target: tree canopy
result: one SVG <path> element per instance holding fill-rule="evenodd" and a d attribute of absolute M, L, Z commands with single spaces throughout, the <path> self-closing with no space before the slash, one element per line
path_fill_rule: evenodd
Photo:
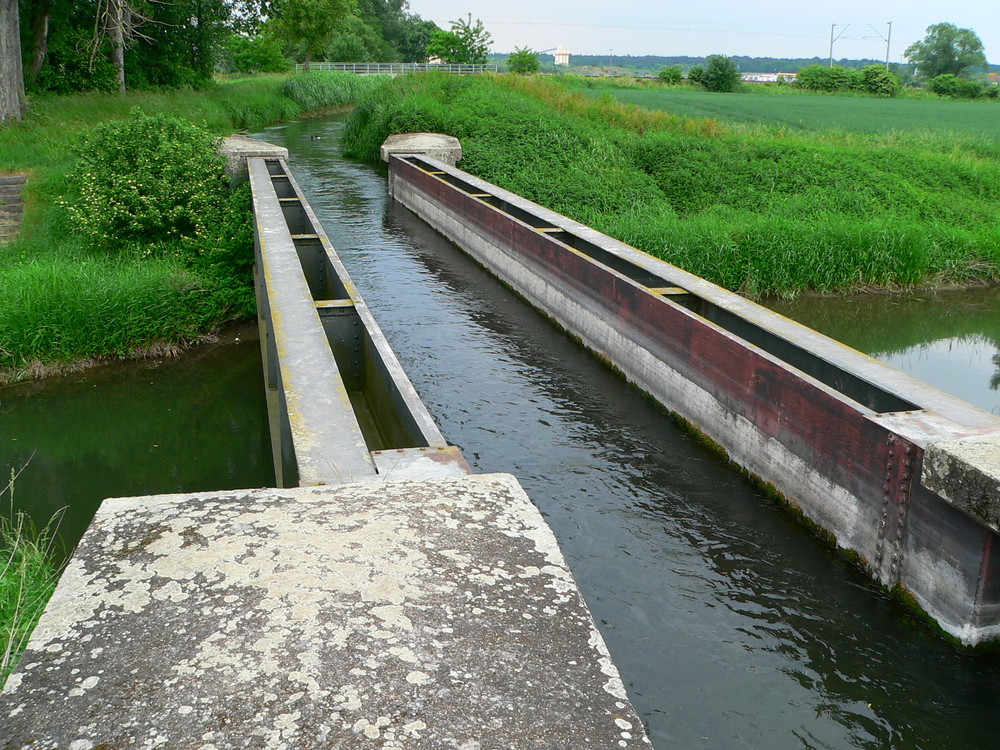
<path fill-rule="evenodd" d="M 982 42 L 973 30 L 961 29 L 950 23 L 939 23 L 927 27 L 925 38 L 909 46 L 904 53 L 907 59 L 916 65 L 921 78 L 930 79 L 942 75 L 949 75 L 959 76 L 971 69 L 985 67 L 987 63 Z"/>
<path fill-rule="evenodd" d="M 481 20 L 473 21 L 470 13 L 467 18 L 451 22 L 451 31 L 438 30 L 434 32 L 426 50 L 428 56 L 438 58 L 447 63 L 454 64 L 485 64 L 489 58 L 489 48 L 492 41 L 491 36 L 486 30 Z"/>
<path fill-rule="evenodd" d="M 701 84 L 706 90 L 716 92 L 731 92 L 736 90 L 741 80 L 741 74 L 735 62 L 729 57 L 722 55 L 712 55 L 707 58 L 707 62 L 704 68 L 697 66 L 689 71 L 689 79 Z"/>
<path fill-rule="evenodd" d="M 506 67 L 509 72 L 521 74 L 536 73 L 540 67 L 539 54 L 526 47 L 524 48 L 515 48 L 515 50 L 507 59 Z"/>
<path fill-rule="evenodd" d="M 305 62 L 312 60 L 418 62 L 426 59 L 426 49 L 438 26 L 409 12 L 408 0 L 0 0 L 0 95 L 14 102 L 16 85 L 23 80 L 29 90 L 62 93 L 91 90 L 137 89 L 207 84 L 217 69 L 250 72 L 284 70 L 294 61 Z M 472 25 L 458 24 L 463 40 L 475 40 L 477 29 Z M 13 48 L 19 42 L 20 54 Z"/>
<path fill-rule="evenodd" d="M 357 7 L 354 0 L 271 0 L 269 29 L 274 36 L 288 45 L 296 45 L 307 68 L 310 61 L 322 55 L 335 32 L 343 28 L 356 13 Z"/>

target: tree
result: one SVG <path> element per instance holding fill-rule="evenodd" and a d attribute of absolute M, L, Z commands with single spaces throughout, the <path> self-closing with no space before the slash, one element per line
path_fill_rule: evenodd
<path fill-rule="evenodd" d="M 436 30 L 426 51 L 429 57 L 436 57 L 447 63 L 454 64 L 484 64 L 488 61 L 489 49 L 492 40 L 481 20 L 472 21 L 471 13 L 466 20 L 451 21 L 451 31 Z"/>
<path fill-rule="evenodd" d="M 707 58 L 707 63 L 704 69 L 699 74 L 699 79 L 694 79 L 689 72 L 689 77 L 701 84 L 705 89 L 715 92 L 730 92 L 735 91 L 741 80 L 741 75 L 735 63 L 731 58 L 721 55 L 712 55 Z"/>
<path fill-rule="evenodd" d="M 414 14 L 407 14 L 398 36 L 393 42 L 396 47 L 402 62 L 424 62 L 427 58 L 427 48 L 432 39 L 434 32 L 439 30 L 433 21 L 425 20 Z"/>
<path fill-rule="evenodd" d="M 536 73 L 540 68 L 539 54 L 533 51 L 529 48 L 524 48 L 515 48 L 515 51 L 507 59 L 506 67 L 511 73 L 522 74 Z"/>
<path fill-rule="evenodd" d="M 950 23 L 938 23 L 928 27 L 924 39 L 913 44 L 907 48 L 904 54 L 909 61 L 917 66 L 920 78 L 929 79 L 948 74 L 958 76 L 971 68 L 985 67 L 987 65 L 982 43 L 978 36 L 970 29 L 961 29 Z"/>
<path fill-rule="evenodd" d="M 18 0 L 0 0 L 0 122 L 10 119 L 17 120 L 21 118 L 24 104 L 24 83 L 20 39 L 19 8 Z"/>
<path fill-rule="evenodd" d="M 101 44 L 102 35 L 109 39 L 111 43 L 112 60 L 117 76 L 119 93 L 126 94 L 125 57 L 126 44 L 137 38 L 145 38 L 138 29 L 150 19 L 138 13 L 126 0 L 99 0 L 97 8 L 97 21 L 93 43 L 95 56 Z"/>
<path fill-rule="evenodd" d="M 293 47 L 297 46 L 303 58 L 304 66 L 307 70 L 309 62 L 324 51 L 333 35 L 345 25 L 348 19 L 355 14 L 356 6 L 354 0 L 272 0 L 270 7 L 270 15 L 269 27 L 276 38 Z"/>
<path fill-rule="evenodd" d="M 261 35 L 249 37 L 236 33 L 232 33 L 226 42 L 225 53 L 228 63 L 232 70 L 245 74 L 286 72 L 293 64 L 283 55 L 279 42 L 267 36 Z"/>
<path fill-rule="evenodd" d="M 677 64 L 662 68 L 658 74 L 659 78 L 665 83 L 672 85 L 676 85 L 681 83 L 683 78 L 683 72 L 681 66 Z"/>

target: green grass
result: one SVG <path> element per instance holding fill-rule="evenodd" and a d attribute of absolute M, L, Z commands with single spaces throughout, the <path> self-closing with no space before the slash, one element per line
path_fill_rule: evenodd
<path fill-rule="evenodd" d="M 29 638 L 57 583 L 59 571 L 55 558 L 53 547 L 58 516 L 46 527 L 40 530 L 36 529 L 23 513 L 11 511 L 15 475 L 12 470 L 9 482 L 0 491 L 0 498 L 8 509 L 6 514 L 0 516 L 0 650 L 0 687 L 16 666 Z"/>
<path fill-rule="evenodd" d="M 316 72 L 305 76 L 271 76 L 221 83 L 207 89 L 132 93 L 125 95 L 94 93 L 32 99 L 24 122 L 0 125 L 0 173 L 29 172 L 25 217 L 19 242 L 0 248 L 0 382 L 47 371 L 49 367 L 81 358 L 130 356 L 151 346 L 184 344 L 252 308 L 252 289 L 234 290 L 222 269 L 194 271 L 165 251 L 150 254 L 138 246 L 111 255 L 88 247 L 70 220 L 64 203 L 72 198 L 68 176 L 77 160 L 77 150 L 87 129 L 105 121 L 128 118 L 135 107 L 147 114 L 170 114 L 196 122 L 221 137 L 240 129 L 259 128 L 318 108 L 343 106 L 381 82 L 339 72 Z"/>
<path fill-rule="evenodd" d="M 463 168 L 717 283 L 751 296 L 793 296 L 807 289 L 828 291 L 1000 279 L 1000 164 L 997 145 L 977 139 L 960 141 L 939 132 L 867 136 L 840 132 L 792 133 L 784 129 L 730 126 L 711 118 L 691 118 L 624 104 L 607 95 L 593 100 L 537 78 L 507 77 L 464 79 L 424 76 L 396 79 L 359 104 L 348 122 L 344 140 L 349 153 L 375 160 L 380 141 L 391 132 L 436 131 L 456 135 L 463 141 Z M 845 99 L 881 104 L 882 100 Z"/>
<path fill-rule="evenodd" d="M 610 94 L 620 102 L 688 117 L 717 119 L 732 124 L 749 123 L 806 132 L 837 131 L 866 134 L 939 132 L 966 138 L 989 140 L 1000 146 L 1000 130 L 997 126 L 1000 109 L 995 102 L 955 101 L 939 99 L 896 98 L 888 99 L 858 96 L 807 94 L 792 96 L 781 93 L 715 93 L 677 88 L 645 89 L 611 89 Z M 606 92 L 594 91 L 587 94 L 597 96 Z"/>
<path fill-rule="evenodd" d="M 83 357 L 125 356 L 134 349 L 157 342 L 185 343 L 198 337 L 219 313 L 209 289 L 204 288 L 202 279 L 173 260 L 165 258 L 104 257 L 83 255 L 62 258 L 50 253 L 29 256 L 9 266 L 0 276 L 0 369 L 15 372 L 35 362 L 68 362 Z"/>

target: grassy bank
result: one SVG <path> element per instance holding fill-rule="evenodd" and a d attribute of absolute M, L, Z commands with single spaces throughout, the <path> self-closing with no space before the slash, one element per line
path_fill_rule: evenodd
<path fill-rule="evenodd" d="M 348 123 L 346 142 L 349 154 L 375 160 L 379 143 L 388 133 L 426 130 L 450 133 L 463 139 L 465 169 L 720 284 L 751 296 L 794 295 L 808 289 L 827 291 L 1000 279 L 1000 159 L 1000 144 L 974 138 L 956 138 L 950 133 L 863 135 L 834 132 L 794 133 L 769 127 L 731 126 L 713 118 L 692 118 L 622 103 L 609 96 L 594 99 L 541 80 L 512 77 L 454 78 L 424 76 L 395 79 L 357 107 Z"/>
<path fill-rule="evenodd" d="M 41 530 L 35 529 L 23 514 L 11 511 L 15 480 L 14 471 L 0 486 L 0 503 L 5 510 L 0 517 L 0 609 L 0 688 L 15 667 L 31 633 L 55 587 L 59 572 L 52 549 L 54 534 L 53 523 Z"/>
<path fill-rule="evenodd" d="M 0 174 L 22 172 L 31 174 L 26 193 L 27 211 L 18 243 L 0 247 L 0 382 L 43 374 L 89 358 L 137 356 L 148 350 L 164 351 L 186 346 L 229 320 L 245 317 L 253 312 L 253 299 L 244 261 L 252 255 L 250 213 L 242 228 L 234 227 L 229 235 L 242 235 L 244 257 L 237 269 L 196 267 L 184 262 L 175 242 L 123 241 L 113 248 L 97 247 L 73 221 L 67 208 L 79 197 L 70 176 L 80 159 L 83 141 L 100 123 L 131 118 L 136 111 L 149 115 L 167 115 L 195 122 L 212 134 L 223 136 L 238 130 L 254 129 L 316 109 L 347 106 L 380 81 L 348 74 L 315 72 L 306 75 L 249 79 L 219 84 L 208 89 L 128 94 L 88 94 L 34 99 L 24 122 L 0 127 Z"/>

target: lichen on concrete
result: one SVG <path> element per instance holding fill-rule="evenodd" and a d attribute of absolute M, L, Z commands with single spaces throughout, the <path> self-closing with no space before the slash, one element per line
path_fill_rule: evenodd
<path fill-rule="evenodd" d="M 426 155 L 453 166 L 462 159 L 462 148 L 459 139 L 453 136 L 439 133 L 405 133 L 390 135 L 380 147 L 380 158 L 387 163 L 393 154 L 401 155 L 412 154 Z"/>
<path fill-rule="evenodd" d="M 9 747 L 395 748 L 648 747 L 642 727 L 552 535 L 513 477 L 487 474 L 423 481 L 106 500 L 66 571 L 18 669 L 0 696 L 0 735 Z"/>
<path fill-rule="evenodd" d="M 986 524 L 994 531 L 1000 533 L 1000 434 L 989 435 L 934 442 L 927 445 L 923 463 L 922 484 L 955 506 Z"/>

